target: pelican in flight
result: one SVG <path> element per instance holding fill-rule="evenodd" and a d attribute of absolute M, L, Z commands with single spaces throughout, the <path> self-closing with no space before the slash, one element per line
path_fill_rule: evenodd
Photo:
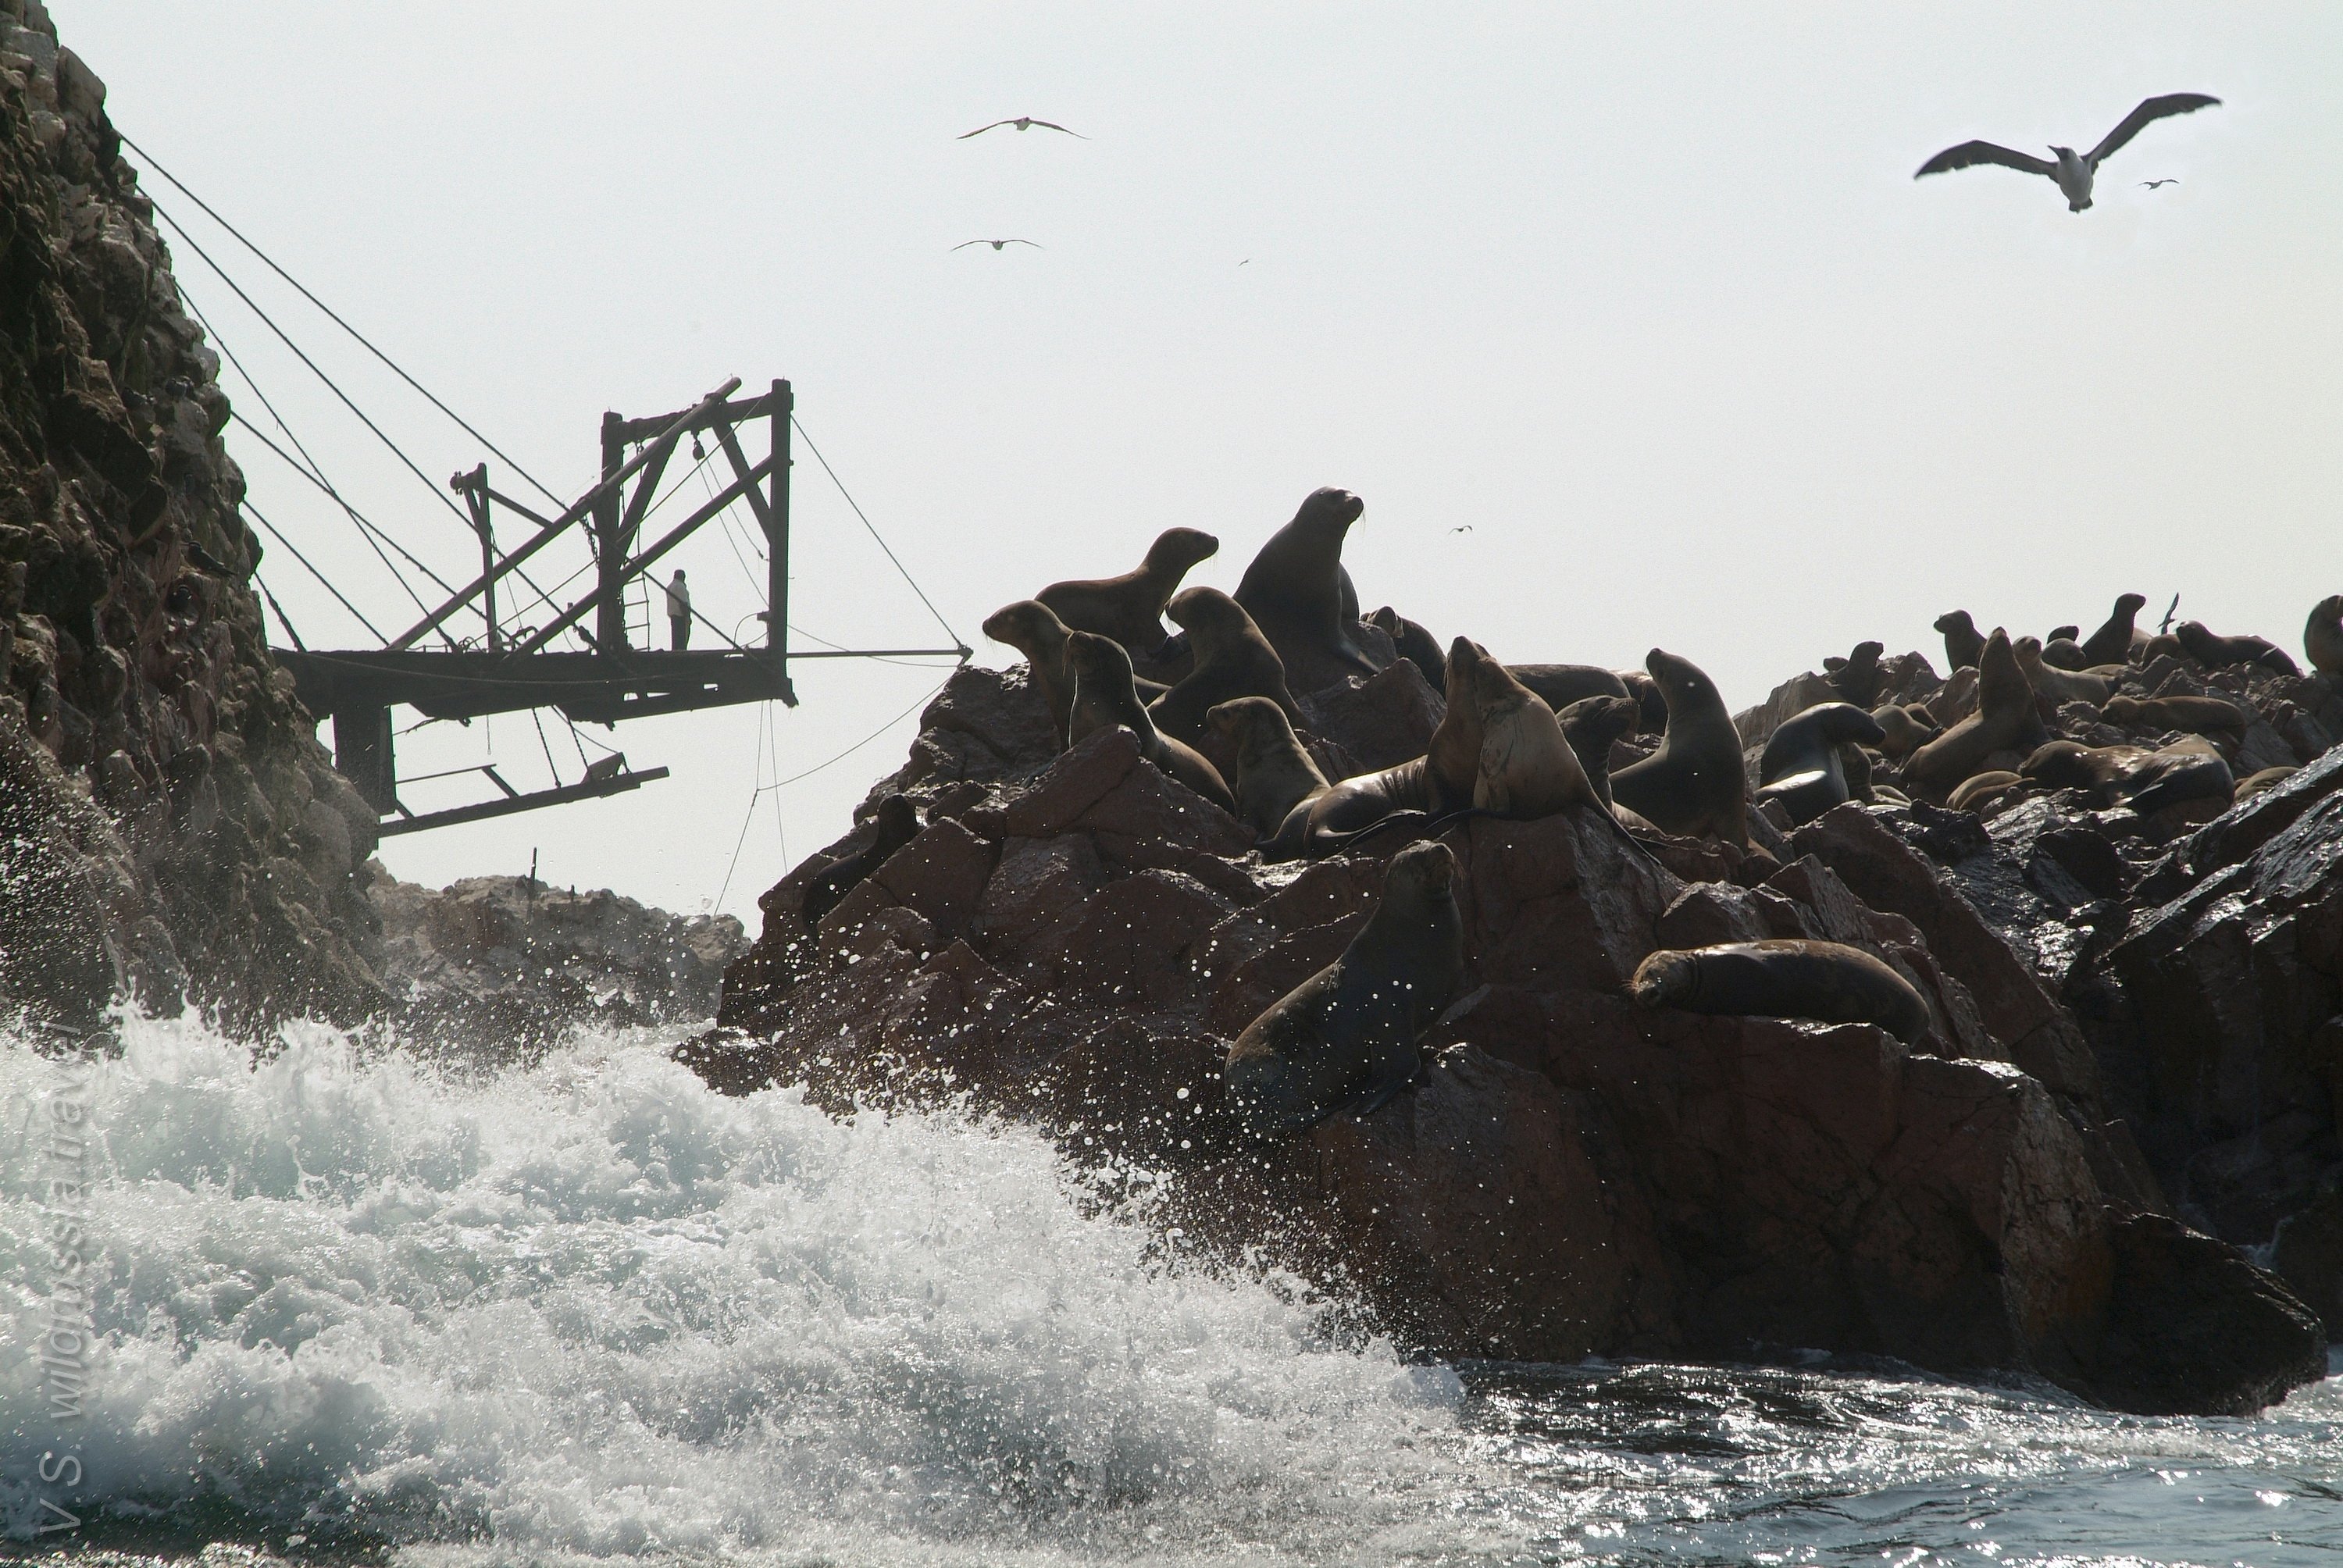
<path fill-rule="evenodd" d="M 1036 248 L 1045 248 L 1029 240 L 1012 237 L 999 239 L 972 239 L 950 248 L 954 251 L 972 246 L 990 245 L 997 253 L 1011 244 L 1021 244 Z"/>
<path fill-rule="evenodd" d="M 1076 136 L 1080 139 L 1091 139 L 1080 133 L 1073 132 L 1063 126 L 1029 116 L 1020 116 L 992 123 L 964 134 L 954 139 L 966 139 L 1003 126 L 1013 126 L 1020 133 L 1037 126 Z"/>
<path fill-rule="evenodd" d="M 2220 104 L 2220 99 L 2203 94 L 2183 93 L 2152 97 L 2143 101 L 2088 154 L 2077 155 L 2073 148 L 2053 146 L 2054 162 L 1976 139 L 1944 150 L 1920 166 L 1914 178 L 1991 163 L 2052 178 L 2068 200 L 2071 213 L 2091 207 L 2094 178 L 2099 165 L 2153 120 Z"/>

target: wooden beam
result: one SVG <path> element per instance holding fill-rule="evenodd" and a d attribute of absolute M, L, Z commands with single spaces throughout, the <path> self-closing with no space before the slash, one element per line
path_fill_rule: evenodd
<path fill-rule="evenodd" d="M 645 783 L 667 778 L 669 770 L 663 766 L 619 775 L 608 779 L 575 785 L 384 822 L 377 834 L 384 838 L 509 815 L 522 811 L 631 791 Z"/>

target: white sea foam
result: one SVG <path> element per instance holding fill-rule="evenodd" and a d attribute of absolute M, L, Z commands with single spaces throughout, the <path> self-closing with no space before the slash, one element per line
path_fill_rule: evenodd
<path fill-rule="evenodd" d="M 647 1038 L 593 1040 L 488 1082 L 458 1081 L 399 1056 L 367 1060 L 329 1030 L 299 1030 L 266 1062 L 191 1022 L 126 1020 L 123 1055 L 97 1065 L 78 1093 L 93 1130 L 96 1326 L 77 1444 L 87 1480 L 74 1496 L 90 1520 L 195 1520 L 255 1539 L 361 1530 L 437 1556 L 659 1553 L 871 1561 L 1341 1553 L 1378 1539 L 1399 1549 L 1439 1513 L 1459 1385 L 1445 1370 L 1406 1367 L 1386 1346 L 1330 1342 L 1321 1312 L 1290 1288 L 1164 1261 L 1166 1240 L 1130 1209 L 1101 1210 L 1038 1137 L 952 1115 L 830 1119 L 787 1091 L 719 1098 Z M 57 1443 L 29 1347 L 45 1289 L 48 1221 L 29 1187 L 55 1068 L 16 1040 L 0 1046 L 0 1255 L 16 1331 L 0 1355 L 0 1430 L 11 1456 Z M 12 1456 L 8 1524 L 24 1534 L 34 1503 Z"/>

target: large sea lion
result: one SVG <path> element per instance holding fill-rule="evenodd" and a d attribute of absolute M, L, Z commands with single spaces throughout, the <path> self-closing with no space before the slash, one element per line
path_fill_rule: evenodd
<path fill-rule="evenodd" d="M 1112 638 L 1137 658 L 1159 655 L 1168 637 L 1161 624 L 1162 614 L 1188 569 L 1218 551 L 1216 537 L 1194 528 L 1174 528 L 1158 536 L 1139 568 L 1107 579 L 1060 581 L 1042 589 L 1033 597 L 1049 607 L 1070 630 L 1087 631 Z"/>
<path fill-rule="evenodd" d="M 1934 624 L 1935 628 L 1944 635 L 1948 660 L 1948 672 L 1978 665 L 1986 640 L 1976 628 L 1969 613 L 1965 610 L 1954 610 L 1940 616 Z"/>
<path fill-rule="evenodd" d="M 2013 653 L 2028 683 L 2036 693 L 2049 698 L 2056 706 L 2077 700 L 2096 706 L 2106 703 L 2115 689 L 2114 679 L 2094 673 L 2051 667 L 2045 659 L 2042 642 L 2030 635 L 2017 638 L 2012 645 Z"/>
<path fill-rule="evenodd" d="M 981 628 L 987 637 L 1018 650 L 1025 657 L 1032 682 L 1049 709 L 1061 749 L 1070 744 L 1068 731 L 1074 684 L 1064 660 L 1068 628 L 1048 607 L 1036 600 L 1023 600 L 1003 607 L 986 618 Z M 1153 699 L 1170 689 L 1156 682 L 1134 677 L 1134 690 L 1143 703 Z"/>
<path fill-rule="evenodd" d="M 1692 662 L 1656 648 L 1647 654 L 1646 668 L 1665 697 L 1667 718 L 1661 742 L 1654 754 L 1612 775 L 1613 799 L 1671 835 L 1692 836 L 1708 833 L 1745 849 L 1747 846 L 1745 779 L 1739 735 L 1715 684 Z"/>
<path fill-rule="evenodd" d="M 805 926 L 812 928 L 850 892 L 920 831 L 914 802 L 901 793 L 892 793 L 882 799 L 874 814 L 871 839 L 866 846 L 834 861 L 804 887 L 800 907 Z"/>
<path fill-rule="evenodd" d="M 1871 716 L 1883 730 L 1881 748 L 1888 757 L 1900 761 L 1941 732 L 1941 727 L 1921 709 L 1913 706 L 1886 704 L 1874 709 Z"/>
<path fill-rule="evenodd" d="M 2135 617 L 2147 602 L 2144 596 L 2127 592 L 2116 598 L 2109 618 L 2080 644 L 2087 665 L 2119 664 L 2128 661 L 2134 644 L 2143 639 L 2135 624 Z"/>
<path fill-rule="evenodd" d="M 1476 646 L 1462 636 L 1453 640 L 1447 654 L 1446 704 L 1425 755 L 1384 769 L 1336 781 L 1325 792 L 1297 806 L 1262 852 L 1272 860 L 1330 854 L 1367 829 L 1401 813 L 1433 820 L 1472 808 L 1480 767 L 1482 731 L 1475 674 L 1481 654 Z"/>
<path fill-rule="evenodd" d="M 2048 738 L 2035 705 L 2034 693 L 2016 658 L 2006 631 L 1997 628 L 1985 644 L 1978 659 L 1977 709 L 1914 753 L 1902 767 L 1905 782 L 1936 791 L 1938 798 L 1980 769 L 1986 759 L 1998 750 L 2016 750 L 2023 755 Z"/>
<path fill-rule="evenodd" d="M 2311 611 L 2305 626 L 2304 639 L 2305 652 L 2314 668 L 2331 681 L 2343 683 L 2343 594 L 2323 598 Z"/>
<path fill-rule="evenodd" d="M 1392 859 L 1379 906 L 1341 957 L 1257 1016 L 1231 1047 L 1224 1072 L 1230 1097 L 1249 1130 L 1261 1138 L 1299 1132 L 1349 1105 L 1362 1117 L 1375 1111 L 1413 1081 L 1421 1065 L 1418 1041 L 1448 1004 L 1463 973 L 1462 923 L 1453 888 L 1457 861 L 1447 846 L 1435 840 L 1410 845 Z"/>
<path fill-rule="evenodd" d="M 2214 635 L 2202 623 L 2191 620 L 2180 623 L 2173 632 L 2187 653 L 2207 668 L 2247 665 L 2262 667 L 2284 675 L 2298 676 L 2301 672 L 2291 657 L 2265 638 L 2248 635 L 2224 637 Z"/>
<path fill-rule="evenodd" d="M 1074 630 L 1068 634 L 1066 661 L 1075 685 L 1069 726 L 1070 743 L 1078 742 L 1101 729 L 1119 725 L 1130 729 L 1137 739 L 1141 755 L 1167 774 L 1233 815 L 1236 809 L 1235 799 L 1214 765 L 1186 743 L 1161 730 L 1140 702 L 1132 683 L 1129 656 L 1117 641 L 1100 634 Z"/>
<path fill-rule="evenodd" d="M 1259 696 L 1243 696 L 1213 706 L 1206 716 L 1210 729 L 1226 740 L 1235 754 L 1237 814 L 1262 840 L 1273 837 L 1296 807 L 1325 791 L 1330 784 L 1296 736 L 1285 714 L 1273 700 Z"/>
<path fill-rule="evenodd" d="M 1608 818 L 1608 803 L 1597 794 L 1550 706 L 1475 644 L 1475 696 L 1480 710 L 1482 739 L 1472 804 L 1490 815 L 1515 819 L 1534 819 L 1554 815 L 1574 805 L 1591 807 Z"/>
<path fill-rule="evenodd" d="M 1307 497 L 1292 520 L 1267 541 L 1246 569 L 1234 596 L 1283 659 L 1288 683 L 1300 691 L 1312 691 L 1354 674 L 1373 675 L 1379 668 L 1358 639 L 1354 597 L 1347 609 L 1341 552 L 1350 526 L 1363 514 L 1363 502 L 1346 490 L 1325 487 Z"/>
<path fill-rule="evenodd" d="M 1602 696 L 1581 699 L 1555 714 L 1565 738 L 1578 759 L 1591 789 L 1607 808 L 1612 802 L 1609 777 L 1609 758 L 1614 742 L 1635 731 L 1641 721 L 1640 705 L 1632 698 Z"/>
<path fill-rule="evenodd" d="M 2202 735 L 2223 734 L 2238 737 L 2255 721 L 2256 714 L 2237 703 L 2221 698 L 2177 695 L 2165 698 L 2141 699 L 2126 696 L 2112 697 L 2104 706 L 2104 716 L 2109 722 L 2130 727 Z"/>
<path fill-rule="evenodd" d="M 2050 789 L 2073 789 L 2087 791 L 2102 805 L 2122 803 L 2143 814 L 2187 800 L 2210 798 L 2229 803 L 2235 789 L 2234 775 L 2217 751 L 2202 739 L 2192 737 L 2154 751 L 2130 746 L 2087 747 L 2070 740 L 2054 740 L 2042 745 L 2027 757 L 2020 770 L 2032 782 Z"/>
<path fill-rule="evenodd" d="M 1821 703 L 1800 711 L 1776 728 L 1762 753 L 1756 801 L 1779 800 L 1795 824 L 1804 825 L 1855 795 L 1841 750 L 1848 742 L 1885 743 L 1885 732 L 1871 715 L 1851 702 Z M 1870 769 L 1864 764 L 1861 777 L 1867 787 Z"/>
<path fill-rule="evenodd" d="M 1878 662 L 1885 645 L 1874 639 L 1857 643 L 1845 658 L 1826 658 L 1825 680 L 1846 701 L 1866 709 L 1875 702 L 1885 684 L 1885 674 Z"/>
<path fill-rule="evenodd" d="M 1597 666 L 1561 663 L 1513 664 L 1507 667 L 1513 678 L 1544 700 L 1557 714 L 1575 702 L 1593 697 L 1629 697 L 1633 695 L 1619 673 Z"/>
<path fill-rule="evenodd" d="M 1797 940 L 1773 940 L 1684 950 L 1657 950 L 1642 961 L 1630 982 L 1634 1000 L 1647 1009 L 1674 1008 L 1706 1014 L 1798 1018 L 1837 1023 L 1873 1023 L 1910 1045 L 1925 1037 L 1932 1022 L 1929 1005 L 1915 987 L 1884 961 L 1860 950 L 1834 942 Z"/>
<path fill-rule="evenodd" d="M 1190 673 L 1149 708 L 1157 724 L 1170 734 L 1193 746 L 1203 739 L 1207 712 L 1215 705 L 1241 697 L 1255 696 L 1272 699 L 1292 723 L 1302 718 L 1288 689 L 1282 660 L 1240 604 L 1218 588 L 1199 587 L 1183 589 L 1168 606 L 1170 616 L 1188 635 L 1194 659 Z"/>
<path fill-rule="evenodd" d="M 1415 664 L 1429 686 L 1438 691 L 1445 689 L 1446 658 L 1438 642 L 1427 629 L 1386 606 L 1378 609 L 1368 620 L 1392 637 L 1400 656 Z"/>

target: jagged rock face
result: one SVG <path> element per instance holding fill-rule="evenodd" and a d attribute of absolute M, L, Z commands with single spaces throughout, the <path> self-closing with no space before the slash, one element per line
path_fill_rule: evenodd
<path fill-rule="evenodd" d="M 372 850 L 377 819 L 331 767 L 286 676 L 271 661 L 251 578 L 260 549 L 237 516 L 244 483 L 217 438 L 228 415 L 213 354 L 181 307 L 167 256 L 104 112 L 104 85 L 65 49 L 36 0 L 0 0 L 0 1004 L 84 1027 L 122 990 L 158 1011 L 202 1002 L 233 1027 L 299 1012 L 355 1020 L 387 1000 L 366 957 L 374 920 L 353 874 Z"/>
<path fill-rule="evenodd" d="M 397 880 L 377 863 L 367 894 L 383 925 L 382 977 L 397 1001 L 398 1026 L 411 1040 L 445 1043 L 469 1060 L 515 1060 L 542 1050 L 581 1025 L 616 1027 L 701 1020 L 714 1017 L 724 970 L 748 946 L 741 923 L 729 916 L 676 917 L 604 890 L 579 894 L 516 877 L 469 878 L 440 891 Z"/>
<path fill-rule="evenodd" d="M 838 1109 L 955 1098 L 1048 1128 L 1072 1156 L 1171 1172 L 1179 1224 L 1229 1258 L 1267 1254 L 1359 1296 L 1385 1328 L 1431 1352 L 1563 1361 L 1592 1353 L 1731 1356 L 1795 1346 L 1883 1353 L 1948 1371 L 2026 1369 L 2129 1409 L 2223 1410 L 2258 1404 L 2318 1372 L 2318 1325 L 2277 1282 L 2218 1241 L 2140 1241 L 2131 1220 L 2162 1204 L 2126 1129 L 2105 1119 L 2094 1062 L 2073 1020 L 2023 957 L 1878 810 L 1845 805 L 1764 856 L 1725 858 L 1676 840 L 1656 860 L 1584 812 L 1523 823 L 1476 819 L 1448 829 L 1467 964 L 1461 995 L 1427 1038 L 1419 1082 L 1370 1118 L 1340 1113 L 1295 1138 L 1264 1143 L 1243 1133 L 1220 1081 L 1229 1042 L 1267 1007 L 1342 955 L 1377 903 L 1396 832 L 1310 865 L 1263 866 L 1239 824 L 1154 769 L 1118 729 L 1054 756 L 1041 704 L 1018 676 L 963 670 L 934 704 L 907 767 L 872 793 L 904 790 L 925 805 L 928 826 L 811 926 L 802 890 L 868 836 L 868 824 L 766 894 L 764 934 L 728 975 L 719 1029 L 679 1051 L 712 1083 L 735 1093 L 786 1082 Z M 1935 1024 L 1916 1049 L 1873 1027 L 1639 1010 L 1624 982 L 1654 947 L 1782 936 L 1845 941 L 1889 962 L 1927 999 Z M 1351 697 L 1302 696 L 1323 744 L 1364 752 L 1421 695 L 1389 702 L 1363 684 Z M 2177 1382 L 2139 1359 L 2214 1333 L 2226 1303 L 2263 1326 L 2196 1382 Z M 2189 1305 L 2167 1329 L 2147 1301 Z"/>

